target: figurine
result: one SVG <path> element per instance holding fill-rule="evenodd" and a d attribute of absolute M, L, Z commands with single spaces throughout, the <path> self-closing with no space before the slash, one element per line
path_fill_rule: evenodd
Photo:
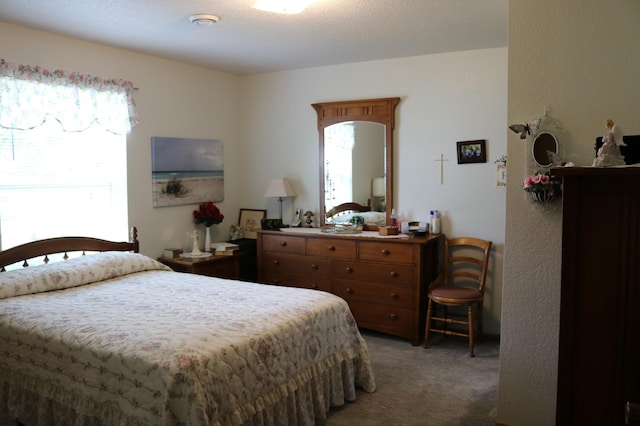
<path fill-rule="evenodd" d="M 614 123 L 611 119 L 605 120 L 605 125 L 608 131 L 602 138 L 602 145 L 599 149 L 596 157 L 593 162 L 592 167 L 609 167 L 625 165 L 624 157 L 620 154 L 619 145 L 623 145 L 623 137 L 621 128 Z"/>
<path fill-rule="evenodd" d="M 314 215 L 313 212 L 309 211 L 308 211 L 304 213 L 305 218 L 305 223 L 306 223 L 305 227 L 309 228 L 313 227 L 313 219 Z"/>
<path fill-rule="evenodd" d="M 202 254 L 201 250 L 199 248 L 199 233 L 198 231 L 194 229 L 191 233 L 187 233 L 187 235 L 191 238 L 193 243 L 192 246 L 192 250 L 191 255 L 197 256 Z"/>
<path fill-rule="evenodd" d="M 230 227 L 230 240 L 235 240 L 242 239 L 244 236 L 244 228 L 241 226 L 234 224 L 233 223 Z"/>

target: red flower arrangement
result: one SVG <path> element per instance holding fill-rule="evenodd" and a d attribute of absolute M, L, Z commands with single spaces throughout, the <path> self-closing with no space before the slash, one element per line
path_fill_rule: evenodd
<path fill-rule="evenodd" d="M 218 207 L 212 202 L 208 201 L 199 205 L 199 209 L 193 211 L 194 220 L 196 224 L 200 224 L 204 223 L 207 228 L 212 225 L 221 223 L 224 219 L 224 215 L 220 211 Z"/>

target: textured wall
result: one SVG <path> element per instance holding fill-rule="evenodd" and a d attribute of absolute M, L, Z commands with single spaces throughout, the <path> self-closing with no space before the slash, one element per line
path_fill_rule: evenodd
<path fill-rule="evenodd" d="M 550 115 L 560 121 L 566 130 L 565 155 L 577 165 L 586 166 L 592 164 L 594 139 L 605 131 L 604 120 L 610 118 L 621 125 L 628 134 L 640 134 L 639 112 L 640 86 L 637 81 L 640 64 L 640 1 L 622 0 L 614 2 L 567 0 L 560 2 L 552 0 L 541 0 L 534 2 L 509 1 L 509 99 L 508 116 L 509 124 L 520 123 L 540 116 L 548 105 Z M 542 426 L 555 424 L 561 258 L 561 209 L 553 213 L 542 213 L 532 208 L 522 189 L 522 181 L 531 170 L 526 147 L 513 133 L 509 133 L 507 142 L 508 156 L 508 182 L 502 323 L 501 362 L 498 413 L 498 423 L 514 426 Z"/>

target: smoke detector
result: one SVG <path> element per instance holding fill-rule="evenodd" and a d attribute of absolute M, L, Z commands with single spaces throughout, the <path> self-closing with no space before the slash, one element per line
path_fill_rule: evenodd
<path fill-rule="evenodd" d="M 189 15 L 189 19 L 192 24 L 196 24 L 200 26 L 211 26 L 219 21 L 220 19 L 218 16 L 210 14 L 195 14 L 190 16 Z"/>

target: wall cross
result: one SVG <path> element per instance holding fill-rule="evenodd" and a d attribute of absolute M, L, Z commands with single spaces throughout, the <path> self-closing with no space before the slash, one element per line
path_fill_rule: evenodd
<path fill-rule="evenodd" d="M 445 161 L 449 161 L 449 159 L 445 159 L 443 154 L 441 152 L 440 158 L 433 161 L 439 161 L 440 163 L 440 183 L 442 186 L 444 179 L 444 170 L 443 165 Z"/>

